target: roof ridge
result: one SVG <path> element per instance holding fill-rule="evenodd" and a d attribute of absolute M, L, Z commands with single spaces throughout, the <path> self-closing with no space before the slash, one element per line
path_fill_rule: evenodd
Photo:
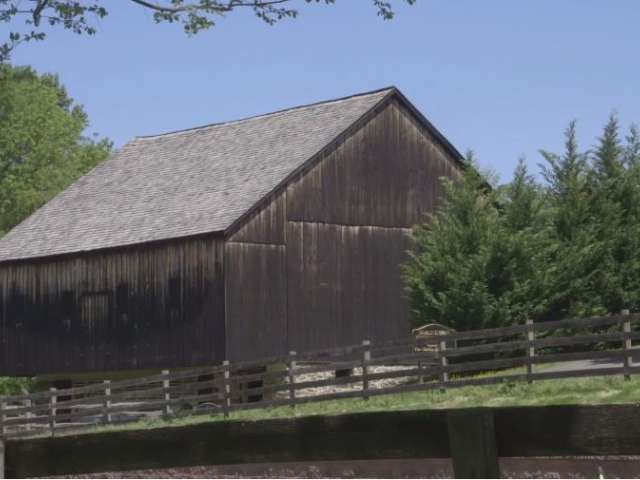
<path fill-rule="evenodd" d="M 157 138 L 165 136 L 199 130 L 217 126 L 233 124 L 250 120 L 281 114 L 295 110 L 326 104 L 335 103 L 352 99 L 380 93 L 387 91 L 398 90 L 396 86 L 392 85 L 386 87 L 332 99 L 314 102 L 310 103 L 282 109 L 266 113 L 245 117 L 238 119 L 213 123 L 156 134 L 137 136 L 133 140 L 140 140 Z"/>

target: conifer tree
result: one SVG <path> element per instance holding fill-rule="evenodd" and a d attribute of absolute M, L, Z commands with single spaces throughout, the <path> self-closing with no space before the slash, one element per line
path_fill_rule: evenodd
<path fill-rule="evenodd" d="M 570 123 L 565 132 L 565 149 L 562 154 L 540 151 L 546 163 L 540 166 L 544 184 L 538 184 L 528 172 L 522 159 L 518 164 L 511 183 L 487 191 L 486 183 L 474 168 L 469 168 L 459 182 L 446 181 L 446 199 L 429 223 L 414 228 L 415 248 L 404 271 L 415 323 L 442 322 L 458 329 L 480 328 L 521 323 L 528 318 L 539 321 L 615 313 L 624 308 L 640 311 L 640 137 L 637 127 L 632 126 L 624 142 L 620 138 L 618 118 L 612 113 L 592 153 L 582 152 L 578 146 L 575 121 Z"/>
<path fill-rule="evenodd" d="M 629 169 L 636 167 L 640 164 L 640 132 L 636 124 L 632 124 L 626 137 L 626 145 L 624 149 L 624 164 Z"/>
<path fill-rule="evenodd" d="M 405 267 L 405 276 L 407 283 L 410 303 L 416 323 L 430 318 L 460 329 L 479 328 L 490 323 L 494 309 L 487 289 L 486 272 L 489 237 L 497 230 L 498 214 L 495 204 L 495 191 L 486 189 L 487 179 L 478 173 L 475 168 L 470 167 L 458 181 L 443 180 L 445 195 L 441 208 L 427 223 L 417 226 L 413 231 L 414 250 L 411 254 L 411 260 Z"/>

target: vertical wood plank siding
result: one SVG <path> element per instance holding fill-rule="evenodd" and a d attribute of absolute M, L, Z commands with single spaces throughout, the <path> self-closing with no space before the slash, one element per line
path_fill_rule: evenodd
<path fill-rule="evenodd" d="M 223 237 L 211 236 L 40 260 L 0 264 L 0 375 L 20 375 L 124 369 L 169 368 L 216 363 L 225 359 L 242 360 L 358 343 L 365 337 L 375 342 L 402 337 L 409 332 L 409 316 L 400 273 L 409 245 L 408 230 L 436 208 L 441 192 L 440 177 L 457 177 L 459 166 L 404 105 L 393 97 L 319 160 L 293 176 L 270 196 L 270 200 Z"/>
<path fill-rule="evenodd" d="M 434 210 L 442 193 L 440 177 L 457 177 L 459 166 L 429 136 L 406 109 L 394 101 L 390 103 L 373 118 L 296 182 L 289 186 L 287 197 L 287 220 L 305 221 L 351 225 L 398 227 L 408 228 L 425 220 L 425 214 Z"/>
<path fill-rule="evenodd" d="M 286 198 L 286 190 L 273 196 L 269 202 L 255 213 L 252 216 L 239 230 L 231 235 L 228 239 L 234 242 L 263 243 L 285 245 Z"/>
<path fill-rule="evenodd" d="M 409 328 L 407 303 L 404 296 L 399 266 L 404 263 L 409 245 L 408 230 L 401 229 L 361 226 L 347 226 L 305 222 L 288 222 L 287 238 L 288 324 L 289 349 L 301 352 L 321 348 L 326 348 L 359 343 L 365 337 L 375 342 L 406 337 Z"/>
<path fill-rule="evenodd" d="M 301 173 L 233 233 L 227 246 L 226 271 L 228 348 L 233 358 L 246 358 L 354 344 L 367 337 L 375 342 L 404 337 L 409 331 L 409 313 L 399 266 L 406 261 L 410 241 L 408 235 L 410 227 L 425 220 L 426 214 L 434 211 L 441 194 L 440 177 L 457 177 L 459 167 L 404 106 L 394 99 L 310 169 Z"/>
<path fill-rule="evenodd" d="M 226 279 L 227 357 L 231 361 L 257 359 L 286 353 L 287 324 L 286 297 L 285 246 L 281 245 L 227 242 L 226 247 L 226 265 L 230 265 L 225 273 Z"/>
<path fill-rule="evenodd" d="M 20 375 L 173 366 L 191 366 L 224 359 L 224 311 L 223 240 L 216 238 L 186 240 L 103 252 L 87 253 L 62 258 L 0 265 L 0 375 Z"/>

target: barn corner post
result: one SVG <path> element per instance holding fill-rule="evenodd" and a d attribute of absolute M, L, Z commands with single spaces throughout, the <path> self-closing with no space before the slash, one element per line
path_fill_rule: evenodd
<path fill-rule="evenodd" d="M 631 349 L 632 345 L 631 338 L 631 330 L 630 311 L 627 309 L 623 309 L 620 314 L 624 317 L 623 328 L 623 340 L 624 358 L 623 362 L 624 372 L 624 376 L 625 380 L 630 380 L 630 368 L 632 364 Z"/>
<path fill-rule="evenodd" d="M 450 450 L 455 478 L 500 478 L 494 417 L 494 411 L 489 408 L 472 408 L 468 409 L 455 409 L 447 412 L 447 424 Z"/>

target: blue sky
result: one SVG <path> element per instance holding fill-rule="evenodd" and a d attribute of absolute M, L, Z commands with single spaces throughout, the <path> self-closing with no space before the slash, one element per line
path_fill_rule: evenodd
<path fill-rule="evenodd" d="M 609 113 L 615 108 L 625 128 L 632 121 L 640 122 L 640 64 L 638 57 L 640 42 L 640 0 L 538 0 L 534 1 L 492 0 L 419 0 L 412 8 L 395 0 L 397 16 L 392 22 L 379 19 L 369 0 L 338 0 L 335 6 L 309 5 L 300 0 L 300 18 L 269 26 L 247 13 L 231 14 L 211 30 L 188 39 L 178 25 L 155 25 L 149 12 L 124 0 L 104 0 L 112 13 L 100 22 L 98 35 L 87 39 L 67 32 L 53 32 L 45 43 L 21 46 L 14 55 L 14 64 L 29 64 L 41 71 L 57 72 L 72 94 L 88 111 L 92 124 L 90 130 L 109 137 L 119 146 L 136 135 L 152 134 L 252 115 L 395 84 L 459 149 L 475 149 L 481 164 L 508 180 L 519 156 L 524 155 L 534 171 L 541 160 L 537 149 L 561 150 L 563 130 L 571 119 L 577 118 L 583 147 L 592 146 Z M 7 24 L 1 24 L 0 35 L 6 36 Z"/>

